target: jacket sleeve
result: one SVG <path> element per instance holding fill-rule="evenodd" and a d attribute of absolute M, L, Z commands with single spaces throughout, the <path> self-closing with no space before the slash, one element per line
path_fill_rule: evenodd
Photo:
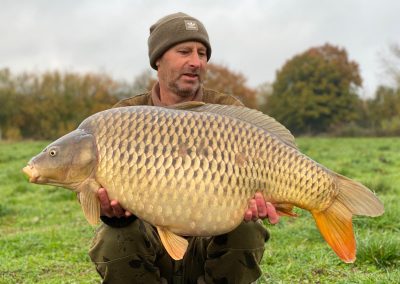
<path fill-rule="evenodd" d="M 114 217 L 100 216 L 101 221 L 107 225 L 114 228 L 120 228 L 128 226 L 130 224 L 138 218 L 134 215 L 131 216 L 127 217 L 122 217 L 120 218 Z"/>

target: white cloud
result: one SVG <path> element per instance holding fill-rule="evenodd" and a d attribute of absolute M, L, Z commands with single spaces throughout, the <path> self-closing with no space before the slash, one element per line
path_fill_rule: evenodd
<path fill-rule="evenodd" d="M 358 62 L 365 82 L 365 92 L 370 95 L 382 79 L 378 54 L 390 43 L 399 41 L 398 35 L 400 2 L 393 0 L 374 0 L 370 1 L 354 0 L 323 1 L 313 0 L 297 1 L 293 0 L 269 1 L 256 0 L 244 1 L 164 1 L 160 0 L 136 1 L 108 1 L 104 0 L 92 1 L 6 1 L 2 0 L 0 12 L 0 67 L 9 67 L 12 71 L 56 69 L 82 71 L 106 71 L 116 78 L 130 80 L 148 67 L 147 40 L 150 25 L 164 15 L 179 11 L 185 12 L 200 19 L 208 29 L 212 43 L 213 50 L 212 61 L 225 64 L 234 70 L 242 72 L 248 79 L 250 85 L 255 86 L 267 81 L 272 82 L 276 72 L 288 59 L 312 46 L 321 45 L 327 42 L 346 48 L 351 59 Z"/>

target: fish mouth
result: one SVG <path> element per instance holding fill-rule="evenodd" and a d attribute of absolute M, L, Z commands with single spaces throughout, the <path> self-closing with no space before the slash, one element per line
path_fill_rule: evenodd
<path fill-rule="evenodd" d="M 37 170 L 32 164 L 29 164 L 22 169 L 22 170 L 29 178 L 29 182 L 34 183 L 38 183 L 38 180 L 40 176 Z"/>

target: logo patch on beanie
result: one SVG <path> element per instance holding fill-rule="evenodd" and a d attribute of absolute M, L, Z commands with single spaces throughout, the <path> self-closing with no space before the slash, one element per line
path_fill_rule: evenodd
<path fill-rule="evenodd" d="M 198 27 L 197 22 L 196 22 L 192 20 L 184 20 L 185 24 L 186 30 L 193 30 L 198 31 Z"/>

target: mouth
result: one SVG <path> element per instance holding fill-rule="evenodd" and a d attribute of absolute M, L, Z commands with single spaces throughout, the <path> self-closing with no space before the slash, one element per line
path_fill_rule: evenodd
<path fill-rule="evenodd" d="M 185 73 L 181 75 L 183 76 L 187 79 L 188 78 L 193 80 L 194 79 L 198 79 L 199 77 L 199 75 L 195 73 Z"/>
<path fill-rule="evenodd" d="M 33 183 L 37 183 L 38 180 L 40 176 L 38 172 L 35 167 L 31 164 L 29 164 L 22 169 L 22 170 L 29 178 L 29 182 Z"/>

